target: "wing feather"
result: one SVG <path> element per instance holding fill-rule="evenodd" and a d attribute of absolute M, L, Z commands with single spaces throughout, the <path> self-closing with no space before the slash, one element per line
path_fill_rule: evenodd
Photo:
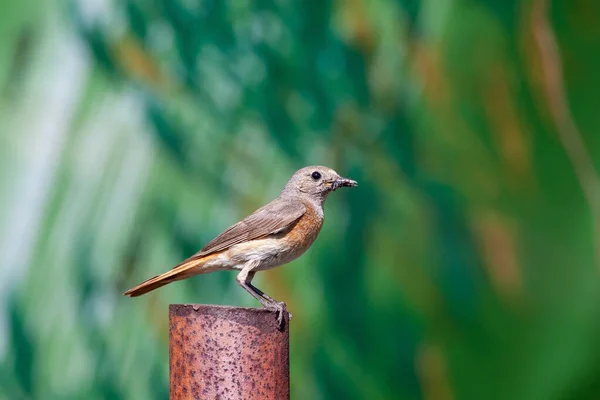
<path fill-rule="evenodd" d="M 250 215 L 239 222 L 231 226 L 207 244 L 198 252 L 181 263 L 179 265 L 229 248 L 234 245 L 248 241 L 257 239 L 283 231 L 297 221 L 306 212 L 306 208 L 302 202 L 288 200 L 278 199 L 260 208 Z"/>

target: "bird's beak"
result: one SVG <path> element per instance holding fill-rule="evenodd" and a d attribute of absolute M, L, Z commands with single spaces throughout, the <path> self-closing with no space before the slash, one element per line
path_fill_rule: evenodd
<path fill-rule="evenodd" d="M 335 191 L 337 188 L 342 187 L 354 187 L 358 186 L 357 182 L 356 181 L 345 178 L 339 177 L 332 182 L 332 186 L 331 187 L 332 191 Z"/>

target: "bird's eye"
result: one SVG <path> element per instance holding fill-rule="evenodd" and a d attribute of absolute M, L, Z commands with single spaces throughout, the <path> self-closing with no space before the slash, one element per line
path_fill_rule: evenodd
<path fill-rule="evenodd" d="M 321 174 L 317 171 L 314 171 L 311 175 L 314 180 L 319 180 L 321 178 Z"/>

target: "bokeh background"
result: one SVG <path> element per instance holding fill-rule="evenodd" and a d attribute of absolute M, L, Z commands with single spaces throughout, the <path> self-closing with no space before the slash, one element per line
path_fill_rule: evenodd
<path fill-rule="evenodd" d="M 592 0 L 377 0 L 261 1 L 239 0 L 75 0 L 69 1 L 3 0 L 0 11 L 0 399 L 166 399 L 168 395 L 168 304 L 188 302 L 259 306 L 235 281 L 235 272 L 222 272 L 179 282 L 136 300 L 123 297 L 121 292 L 194 253 L 219 232 L 276 196 L 296 168 L 323 163 L 360 182 L 358 189 L 336 191 L 327 201 L 325 226 L 311 251 L 288 266 L 257 275 L 256 283 L 292 310 L 291 374 L 293 399 L 452 399 L 567 400 L 600 398 L 600 56 L 600 2 Z"/>

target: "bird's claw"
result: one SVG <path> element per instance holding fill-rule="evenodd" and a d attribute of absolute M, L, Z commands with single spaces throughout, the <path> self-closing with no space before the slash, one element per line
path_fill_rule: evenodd
<path fill-rule="evenodd" d="M 276 313 L 277 317 L 277 319 L 278 329 L 282 330 L 283 329 L 284 319 L 284 313 L 288 313 L 290 319 L 292 318 L 292 314 L 288 312 L 286 308 L 286 304 L 283 302 L 274 302 L 270 304 L 266 307 L 266 308 Z"/>

